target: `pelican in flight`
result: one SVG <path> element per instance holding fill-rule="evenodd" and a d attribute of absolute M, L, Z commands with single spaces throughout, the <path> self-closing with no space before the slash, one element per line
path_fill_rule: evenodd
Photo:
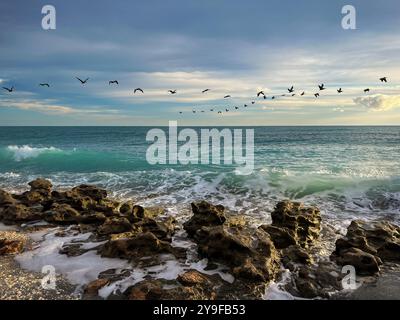
<path fill-rule="evenodd" d="M 75 78 L 78 79 L 81 83 L 82 84 L 86 84 L 89 79 L 90 78 L 86 78 L 85 80 L 83 80 L 77 77 Z"/>

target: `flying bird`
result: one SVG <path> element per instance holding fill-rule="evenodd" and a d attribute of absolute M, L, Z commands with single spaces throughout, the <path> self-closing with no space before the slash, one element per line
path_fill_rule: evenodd
<path fill-rule="evenodd" d="M 218 111 L 218 114 L 222 114 L 222 111 Z"/>
<path fill-rule="evenodd" d="M 247 107 L 249 105 L 245 104 L 244 103 L 244 107 Z"/>
<path fill-rule="evenodd" d="M 230 98 L 232 96 L 229 95 L 225 95 L 224 98 Z"/>
<path fill-rule="evenodd" d="M 120 83 L 116 80 L 112 80 L 114 81 L 109 81 L 109 85 L 114 84 L 120 85 L 118 84 Z"/>
<path fill-rule="evenodd" d="M 182 114 L 182 111 L 178 112 L 181 114 Z"/>
<path fill-rule="evenodd" d="M 229 109 L 225 109 L 226 112 L 229 112 Z"/>
<path fill-rule="evenodd" d="M 366 89 L 364 89 L 364 93 L 370 92 L 370 89 L 368 88 Z"/>
<path fill-rule="evenodd" d="M 324 84 L 320 84 L 322 85 L 318 85 L 319 89 L 320 91 L 321 89 L 321 91 L 326 89 L 324 86 Z"/>
<path fill-rule="evenodd" d="M 236 106 L 235 109 L 238 110 L 240 108 Z"/>
<path fill-rule="evenodd" d="M 38 85 L 44 87 L 45 86 L 49 87 L 51 86 L 47 83 L 41 83 Z"/>
<path fill-rule="evenodd" d="M 176 94 L 177 92 L 177 90 L 169 90 L 167 91 L 171 94 Z"/>
<path fill-rule="evenodd" d="M 261 95 L 263 95 L 265 98 L 265 95 L 263 91 L 259 91 L 257 94 L 257 98 L 258 97 Z"/>
<path fill-rule="evenodd" d="M 215 109 L 210 109 L 210 112 L 213 112 L 214 110 Z"/>
<path fill-rule="evenodd" d="M 316 98 L 320 96 L 319 93 L 315 93 L 314 95 Z"/>
<path fill-rule="evenodd" d="M 134 94 L 137 92 L 145 93 L 144 92 L 141 88 L 137 88 L 135 89 L 134 90 Z"/>
<path fill-rule="evenodd" d="M 83 80 L 77 77 L 75 78 L 78 79 L 81 83 L 82 84 L 86 84 L 89 79 L 90 78 L 86 78 L 85 80 Z"/>
<path fill-rule="evenodd" d="M 294 91 L 294 86 L 292 86 L 292 87 L 287 89 L 289 93 L 293 93 Z"/>
<path fill-rule="evenodd" d="M 381 80 L 379 81 L 383 82 L 387 82 L 387 77 L 383 77 L 379 79 Z"/>
<path fill-rule="evenodd" d="M 343 93 L 342 88 L 339 88 L 337 91 L 338 93 L 342 93 L 342 91 Z"/>
<path fill-rule="evenodd" d="M 2 87 L 3 89 L 8 91 L 10 93 L 14 91 L 14 86 L 10 87 L 12 88 Z"/>
<path fill-rule="evenodd" d="M 304 90 L 301 94 L 301 96 L 304 96 L 305 94 Z"/>
<path fill-rule="evenodd" d="M 255 101 L 252 101 L 251 104 L 255 104 Z"/>
<path fill-rule="evenodd" d="M 210 91 L 212 89 L 206 89 L 201 92 L 204 93 Z"/>
<path fill-rule="evenodd" d="M 271 96 L 273 97 L 270 99 L 274 100 L 275 98 L 275 96 Z"/>
<path fill-rule="evenodd" d="M 295 96 L 294 92 L 291 96 L 293 96 L 291 97 Z"/>

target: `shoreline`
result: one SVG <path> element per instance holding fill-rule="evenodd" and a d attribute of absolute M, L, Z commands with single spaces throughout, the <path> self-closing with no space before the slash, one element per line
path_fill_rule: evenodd
<path fill-rule="evenodd" d="M 356 244 L 361 231 L 366 242 L 384 232 L 392 237 L 400 233 L 400 228 L 387 222 L 371 222 L 353 221 L 348 228 L 346 236 L 334 235 L 324 222 L 318 208 L 286 200 L 278 203 L 271 215 L 273 223 L 254 226 L 246 216 L 230 212 L 221 206 L 202 201 L 191 203 L 192 215 L 179 222 L 164 212 L 162 208 L 143 208 L 132 201 L 122 202 L 108 198 L 106 190 L 94 186 L 82 185 L 65 191 L 53 190 L 50 181 L 38 179 L 30 183 L 31 189 L 21 194 L 13 195 L 0 190 L 0 220 L 11 225 L 23 225 L 25 229 L 19 229 L 19 236 L 23 237 L 23 247 L 5 256 L 0 256 L 0 263 L 4 266 L 5 278 L 11 278 L 11 292 L 3 297 L 30 299 L 258 299 L 262 299 L 268 291 L 270 282 L 283 294 L 274 298 L 292 298 L 356 299 L 374 294 L 374 286 L 368 284 L 349 295 L 341 288 L 342 273 L 340 265 L 354 264 L 361 277 L 368 277 L 384 283 L 387 276 L 394 281 L 400 274 L 386 268 L 388 259 L 398 266 L 400 258 L 392 248 L 400 245 L 386 237 L 382 237 L 383 244 L 374 251 Z M 33 288 L 43 276 L 38 269 L 49 262 L 54 263 L 60 283 L 59 293 L 40 292 Z M 34 293 L 25 295 L 13 289 L 20 280 Z M 0 231 L 0 237 L 12 242 L 14 231 Z M 324 252 L 324 242 L 337 240 L 331 252 Z M 376 296 L 384 298 L 391 294 L 397 294 L 395 286 Z M 291 279 L 282 283 L 282 270 L 289 270 Z M 17 276 L 10 276 L 10 271 L 14 268 L 18 269 Z M 0 283 L 0 292 L 6 288 L 6 284 Z M 84 286 L 78 290 L 80 297 L 75 294 L 78 286 Z"/>

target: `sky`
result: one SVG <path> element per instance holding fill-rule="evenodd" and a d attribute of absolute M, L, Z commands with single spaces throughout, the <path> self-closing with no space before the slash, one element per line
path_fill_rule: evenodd
<path fill-rule="evenodd" d="M 157 126 L 168 125 L 168 120 L 177 120 L 179 125 L 197 126 L 326 125 L 400 125 L 400 2 L 396 0 L 375 1 L 369 0 L 302 0 L 251 0 L 245 1 L 229 0 L 148 0 L 144 1 L 34 0 L 0 0 L 0 87 L 16 87 L 13 93 L 0 89 L 0 125 L 52 125 L 56 126 L 89 125 Z M 351 4 L 356 8 L 356 30 L 342 29 L 342 6 Z M 42 6 L 52 4 L 56 9 L 56 30 L 42 29 Z M 326 88 L 318 99 L 313 96 L 322 82 Z M 293 84 L 296 95 L 282 97 Z M 268 99 L 257 98 L 256 93 L 262 89 Z M 83 86 L 75 77 L 91 79 Z M 137 86 L 144 90 L 144 94 L 132 93 Z M 120 85 L 109 85 L 109 80 L 118 80 Z M 388 83 L 380 83 L 379 78 L 388 77 Z M 40 87 L 38 83 L 49 83 L 51 87 Z M 178 90 L 174 96 L 168 93 L 169 89 Z M 339 86 L 343 91 L 342 95 L 337 93 Z M 369 87 L 370 93 L 362 92 Z"/>

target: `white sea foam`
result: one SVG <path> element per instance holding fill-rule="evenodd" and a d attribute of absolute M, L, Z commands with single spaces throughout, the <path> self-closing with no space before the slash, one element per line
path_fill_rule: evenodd
<path fill-rule="evenodd" d="M 7 147 L 8 151 L 13 153 L 13 156 L 16 161 L 26 160 L 25 159 L 38 157 L 40 154 L 54 152 L 61 152 L 61 150 L 57 148 L 53 147 L 32 147 L 28 145 L 19 146 L 13 145 Z"/>
<path fill-rule="evenodd" d="M 47 265 L 54 266 L 57 273 L 65 275 L 67 280 L 73 284 L 80 285 L 86 284 L 96 279 L 100 272 L 113 268 L 119 269 L 129 267 L 128 262 L 124 260 L 108 258 L 103 258 L 97 255 L 95 251 L 89 251 L 77 257 L 69 257 L 58 252 L 64 245 L 73 242 L 75 243 L 87 240 L 91 234 L 89 233 L 62 237 L 58 237 L 54 234 L 59 230 L 56 229 L 47 234 L 43 231 L 34 233 L 30 236 L 37 241 L 44 238 L 39 247 L 34 250 L 25 252 L 19 255 L 15 258 L 20 264 L 22 268 L 33 271 L 41 272 L 43 267 Z"/>

